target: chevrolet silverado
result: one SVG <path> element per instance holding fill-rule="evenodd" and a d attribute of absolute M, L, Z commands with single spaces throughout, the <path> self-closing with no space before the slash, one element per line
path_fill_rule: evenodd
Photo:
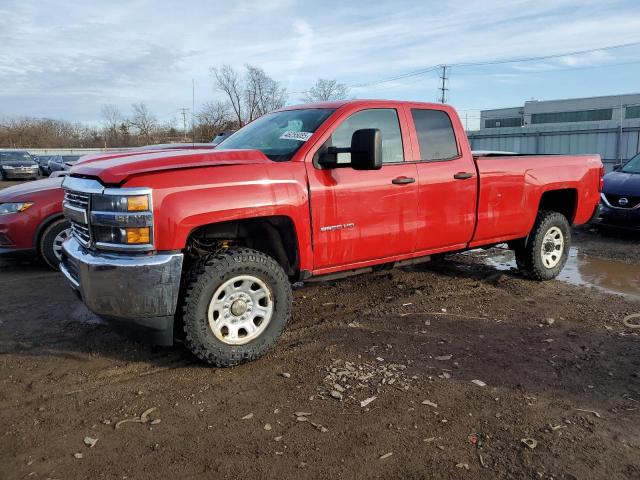
<path fill-rule="evenodd" d="M 604 170 L 598 155 L 565 156 L 473 155 L 456 112 L 450 106 L 412 102 L 355 100 L 288 107 L 257 119 L 223 141 L 215 150 L 179 150 L 142 153 L 133 158 L 97 157 L 74 166 L 62 184 L 65 191 L 63 207 L 73 233 L 63 244 L 61 270 L 90 310 L 104 318 L 136 329 L 156 344 L 170 345 L 179 333 L 190 350 L 203 361 L 222 367 L 260 358 L 275 342 L 292 314 L 292 282 L 335 277 L 420 262 L 433 255 L 507 243 L 515 252 L 518 268 L 531 279 L 546 280 L 556 277 L 567 260 L 571 239 L 570 225 L 586 223 L 597 213 Z"/>

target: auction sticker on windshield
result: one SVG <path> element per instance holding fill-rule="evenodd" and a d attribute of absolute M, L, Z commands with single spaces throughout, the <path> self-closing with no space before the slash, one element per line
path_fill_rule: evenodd
<path fill-rule="evenodd" d="M 306 142 L 314 134 L 309 132 L 295 131 L 285 131 L 280 137 L 280 139 L 297 140 L 297 141 Z"/>

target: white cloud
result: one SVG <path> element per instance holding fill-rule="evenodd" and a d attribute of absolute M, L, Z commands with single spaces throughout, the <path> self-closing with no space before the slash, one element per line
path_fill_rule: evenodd
<path fill-rule="evenodd" d="M 344 83 L 364 83 L 437 64 L 543 55 L 639 40 L 640 6 L 636 1 L 557 0 L 497 0 L 457 2 L 426 1 L 380 2 L 326 2 L 283 0 L 256 0 L 227 3 L 186 1 L 179 6 L 167 0 L 99 0 L 74 4 L 61 0 L 3 0 L 0 15 L 0 115 L 55 115 L 78 120 L 97 120 L 102 103 L 117 103 L 125 110 L 131 102 L 144 101 L 161 116 L 173 114 L 178 108 L 191 104 L 191 78 L 195 79 L 199 104 L 215 95 L 208 69 L 227 62 L 239 68 L 248 63 L 259 65 L 291 91 L 305 91 L 318 77 L 335 78 Z M 511 66 L 507 70 L 483 69 L 486 81 L 464 76 L 464 72 L 452 70 L 452 100 L 493 99 L 506 94 L 502 86 L 526 80 L 532 72 L 588 66 L 623 60 L 626 51 L 608 51 Z M 398 81 L 356 91 L 358 96 L 409 98 L 432 101 L 436 96 L 435 75 Z"/>

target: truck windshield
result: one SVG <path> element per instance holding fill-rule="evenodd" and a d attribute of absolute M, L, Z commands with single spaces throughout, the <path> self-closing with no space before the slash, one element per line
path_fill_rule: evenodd
<path fill-rule="evenodd" d="M 640 154 L 638 154 L 625 164 L 621 171 L 627 173 L 631 173 L 640 174 Z"/>
<path fill-rule="evenodd" d="M 271 160 L 280 162 L 289 161 L 298 150 L 312 135 L 321 124 L 333 113 L 335 109 L 299 109 L 271 113 L 263 116 L 244 127 L 220 143 L 216 150 L 243 149 L 258 149 Z"/>

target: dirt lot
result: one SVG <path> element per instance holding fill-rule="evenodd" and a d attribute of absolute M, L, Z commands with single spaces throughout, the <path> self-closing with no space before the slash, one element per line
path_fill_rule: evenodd
<path fill-rule="evenodd" d="M 0 260 L 0 424 L 0 478 L 220 478 L 558 478 L 640 478 L 640 331 L 623 327 L 622 318 L 640 311 L 640 300 L 562 282 L 534 283 L 508 270 L 509 254 L 492 251 L 453 256 L 446 263 L 369 275 L 296 289 L 294 317 L 282 340 L 266 358 L 251 364 L 224 370 L 203 367 L 184 348 L 152 349 L 117 335 L 77 301 L 60 276 L 34 261 Z M 606 268 L 610 275 L 581 275 L 592 283 L 630 293 L 640 278 L 640 245 L 638 235 L 588 228 L 573 230 L 581 266 Z M 506 271 L 483 265 L 491 257 Z M 85 437 L 98 440 L 92 448 L 84 443 Z M 142 424 L 139 415 L 155 407 Z"/>
<path fill-rule="evenodd" d="M 582 479 L 640 478 L 640 333 L 622 326 L 623 317 L 640 311 L 640 302 L 557 281 L 538 284 L 478 263 L 478 255 L 457 256 L 440 265 L 378 273 L 296 289 L 294 316 L 288 330 L 267 358 L 229 370 L 202 367 L 182 348 L 156 350 L 122 338 L 86 311 L 57 274 L 36 263 L 3 260 L 0 264 L 0 406 L 0 478 L 321 478 L 507 478 Z M 585 229 L 577 233 L 578 247 L 600 256 L 612 242 L 609 235 Z M 640 242 L 628 241 L 607 255 L 640 265 Z M 152 407 L 146 423 L 118 421 L 136 418 Z M 98 440 L 92 448 L 84 443 L 85 436 Z M 342 401 L 331 397 L 331 390 L 341 390 Z"/>

